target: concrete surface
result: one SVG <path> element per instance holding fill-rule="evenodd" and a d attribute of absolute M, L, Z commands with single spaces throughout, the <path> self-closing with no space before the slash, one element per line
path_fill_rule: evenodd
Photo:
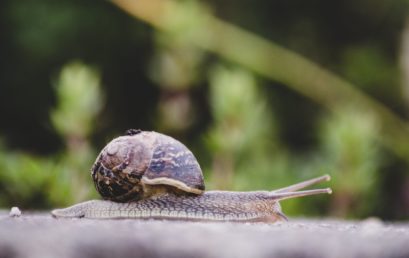
<path fill-rule="evenodd" d="M 39 258 L 56 257 L 215 257 L 264 257 L 305 258 L 336 257 L 343 258 L 356 257 L 362 258 L 369 257 L 373 258 L 380 257 L 409 258 L 409 223 L 396 224 L 392 223 L 384 223 L 375 219 L 370 219 L 362 221 L 316 220 L 290 219 L 290 222 L 275 224 L 204 223 L 190 222 L 141 220 L 99 220 L 77 219 L 54 219 L 46 213 L 28 214 L 23 213 L 22 217 L 9 217 L 9 211 L 2 211 L 0 215 L 0 258 L 29 257 Z"/>

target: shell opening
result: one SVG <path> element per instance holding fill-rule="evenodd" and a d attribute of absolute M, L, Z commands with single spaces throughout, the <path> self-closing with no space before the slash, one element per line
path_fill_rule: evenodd
<path fill-rule="evenodd" d="M 148 177 L 142 177 L 141 182 L 147 185 L 167 185 L 175 187 L 183 191 L 196 194 L 198 195 L 203 193 L 204 191 L 199 189 L 190 187 L 180 181 L 168 178 L 162 177 L 151 179 L 146 178 Z"/>

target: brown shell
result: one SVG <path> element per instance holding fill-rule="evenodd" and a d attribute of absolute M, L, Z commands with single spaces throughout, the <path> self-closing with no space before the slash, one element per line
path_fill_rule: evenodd
<path fill-rule="evenodd" d="M 127 135 L 116 138 L 109 143 L 101 152 L 91 170 L 91 173 L 97 190 L 101 195 L 105 199 L 122 202 L 144 198 L 149 195 L 155 194 L 155 188 L 159 188 L 159 186 L 170 186 L 165 189 L 178 189 L 188 193 L 201 194 L 204 190 L 204 184 L 202 171 L 196 159 L 187 147 L 178 141 L 168 136 L 159 133 L 134 130 L 130 130 Z"/>

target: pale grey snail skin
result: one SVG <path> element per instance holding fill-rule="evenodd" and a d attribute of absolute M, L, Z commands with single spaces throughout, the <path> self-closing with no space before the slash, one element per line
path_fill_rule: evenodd
<path fill-rule="evenodd" d="M 273 191 L 238 192 L 218 191 L 205 191 L 203 176 L 200 166 L 195 157 L 187 147 L 178 141 L 168 136 L 158 133 L 131 129 L 127 131 L 126 135 L 115 138 L 100 152 L 91 170 L 91 176 L 94 182 L 96 189 L 105 200 L 94 200 L 82 203 L 63 209 L 52 210 L 52 215 L 57 218 L 64 217 L 71 217 L 101 219 L 126 218 L 141 219 L 162 219 L 204 221 L 273 222 L 287 219 L 282 212 L 279 201 L 285 199 L 332 192 L 330 188 L 301 191 L 298 190 L 323 181 L 327 181 L 331 178 L 326 175 Z"/>
<path fill-rule="evenodd" d="M 224 221 L 247 222 L 268 222 L 270 223 L 282 220 L 287 220 L 280 207 L 279 200 L 303 196 L 325 193 L 332 193 L 330 188 L 301 191 L 295 191 L 310 185 L 323 181 L 327 181 L 331 178 L 328 175 L 316 178 L 291 186 L 271 192 L 264 191 L 244 192 L 214 191 L 208 191 L 200 195 L 177 195 L 172 193 L 164 194 L 160 196 L 142 200 L 125 203 L 99 200 L 93 200 L 85 202 L 63 209 L 59 209 L 52 211 L 52 216 L 57 217 L 103 219 L 116 219 L 120 218 L 133 219 L 162 219 L 177 220 L 200 221 Z"/>

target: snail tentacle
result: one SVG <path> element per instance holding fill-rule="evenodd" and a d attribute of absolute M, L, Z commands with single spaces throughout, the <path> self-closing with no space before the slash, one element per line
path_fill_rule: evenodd
<path fill-rule="evenodd" d="M 325 175 L 318 177 L 308 180 L 295 184 L 289 186 L 274 190 L 275 193 L 290 192 L 292 192 L 303 189 L 307 187 L 321 182 L 330 181 L 331 179 L 332 178 L 328 175 Z"/>

